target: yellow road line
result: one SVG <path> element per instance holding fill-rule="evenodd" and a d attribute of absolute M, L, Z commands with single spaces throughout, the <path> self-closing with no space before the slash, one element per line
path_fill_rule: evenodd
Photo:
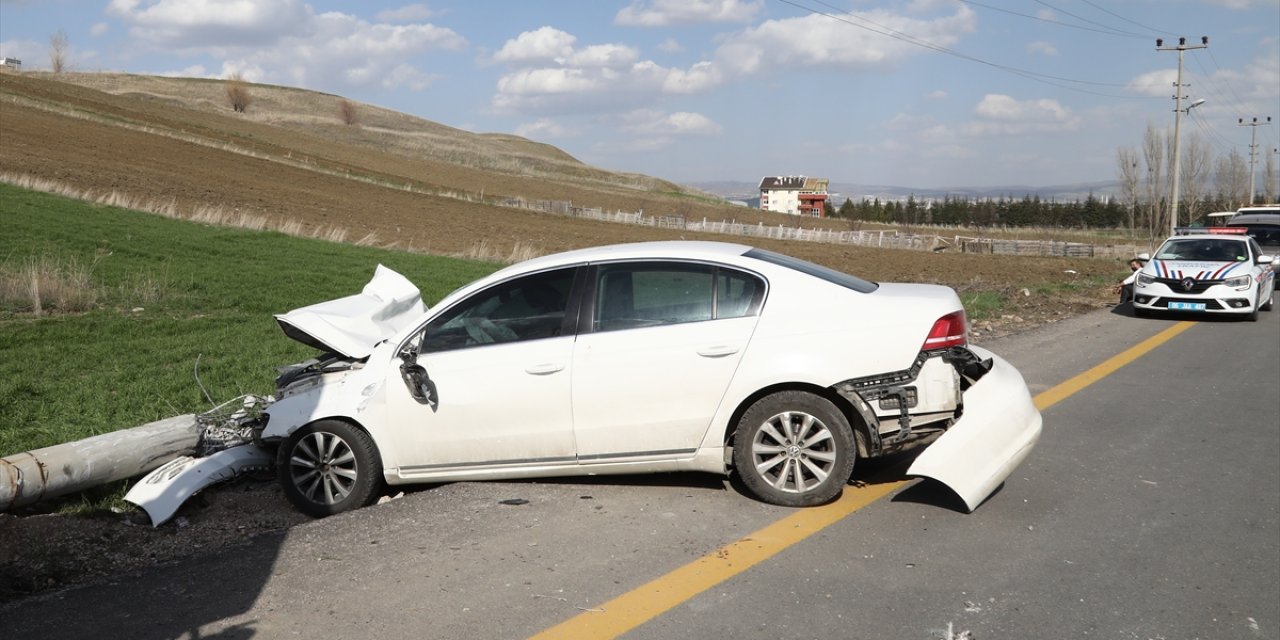
<path fill-rule="evenodd" d="M 741 573 L 915 480 L 903 479 L 846 488 L 841 498 L 827 505 L 797 511 L 747 536 L 617 597 L 594 610 L 582 613 L 536 635 L 531 640 L 616 638 L 707 590 Z M 1036 396 L 1033 401 L 1039 410 L 1044 410 L 1105 377 L 1190 328 L 1195 322 L 1181 322 L 1086 371 Z"/>
<path fill-rule="evenodd" d="M 1196 322 L 1182 321 L 1084 372 L 1037 395 L 1033 400 L 1037 408 L 1042 411 L 1048 408 L 1107 376 L 1194 326 Z"/>
<path fill-rule="evenodd" d="M 585 612 L 534 636 L 532 640 L 614 638 L 669 610 L 724 581 L 754 566 L 912 481 L 897 480 L 858 487 L 847 487 L 839 499 L 827 505 L 800 510 L 757 531 L 601 605 L 598 611 Z"/>

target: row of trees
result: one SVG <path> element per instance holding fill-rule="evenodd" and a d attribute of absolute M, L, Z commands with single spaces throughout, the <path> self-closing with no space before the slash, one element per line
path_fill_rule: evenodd
<path fill-rule="evenodd" d="M 1172 136 L 1148 124 L 1141 150 L 1122 146 L 1117 152 L 1121 197 L 1102 199 L 1091 194 L 1082 202 L 1047 201 L 1035 196 L 976 199 L 949 196 L 940 201 L 918 201 L 913 195 L 904 202 L 867 200 L 857 203 L 847 199 L 838 209 L 827 204 L 827 217 L 907 225 L 924 224 L 968 226 L 1026 226 L 1072 228 L 1125 228 L 1158 237 L 1168 233 L 1172 182 Z M 1217 211 L 1232 211 L 1249 204 L 1250 175 L 1248 162 L 1235 148 L 1215 158 L 1203 136 L 1194 131 L 1183 142 L 1180 175 L 1179 225 L 1199 223 L 1205 214 Z M 1262 163 L 1260 193 L 1254 194 L 1268 202 L 1276 202 L 1276 154 L 1268 153 Z"/>
<path fill-rule="evenodd" d="M 911 225 L 944 225 L 982 227 L 1005 226 L 1024 226 L 1074 228 L 1102 228 L 1123 227 L 1127 219 L 1127 209 L 1122 202 L 1104 200 L 1090 195 L 1084 201 L 1066 202 L 1047 201 L 1035 196 L 1028 195 L 1018 199 L 1008 196 L 998 199 L 973 199 L 949 196 L 940 201 L 920 201 L 911 196 L 904 202 L 893 201 L 867 200 L 857 203 L 847 200 L 837 209 L 828 209 L 828 216 L 853 220 Z"/>
<path fill-rule="evenodd" d="M 1264 202 L 1275 203 L 1277 195 L 1275 154 L 1269 152 L 1263 157 L 1261 193 L 1250 193 L 1251 181 L 1249 162 L 1234 148 L 1216 157 L 1200 132 L 1191 132 L 1182 145 L 1179 177 L 1181 196 L 1178 203 L 1178 223 L 1183 224 L 1209 212 L 1233 210 L 1253 203 L 1260 194 Z M 1122 195 L 1130 212 L 1129 228 L 1149 229 L 1154 236 L 1170 226 L 1170 195 L 1172 191 L 1173 140 L 1171 131 L 1160 131 L 1153 124 L 1148 124 L 1141 149 L 1123 146 L 1118 149 L 1116 155 Z"/>

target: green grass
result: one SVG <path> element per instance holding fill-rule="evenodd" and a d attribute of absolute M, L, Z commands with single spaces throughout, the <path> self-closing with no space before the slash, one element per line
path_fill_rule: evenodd
<path fill-rule="evenodd" d="M 69 199 L 0 185 L 0 270 L 47 259 L 64 264 L 93 264 L 90 282 L 96 303 L 86 312 L 34 314 L 0 300 L 0 456 L 74 440 L 209 407 L 193 377 L 193 365 L 200 356 L 200 378 L 216 402 L 245 393 L 272 393 L 275 367 L 309 358 L 314 350 L 283 337 L 272 316 L 294 308 L 358 292 L 381 263 L 404 274 L 421 288 L 428 304 L 459 286 L 498 268 L 493 264 L 347 245 L 264 232 L 206 226 L 117 208 L 89 205 Z"/>
<path fill-rule="evenodd" d="M 959 294 L 965 309 L 967 318 L 972 322 L 992 319 L 998 317 L 1006 306 L 1005 300 L 999 292 L 991 291 L 980 291 Z"/>

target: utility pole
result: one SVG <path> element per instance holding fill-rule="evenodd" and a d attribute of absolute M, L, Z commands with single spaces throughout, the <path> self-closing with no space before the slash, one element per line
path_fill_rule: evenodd
<path fill-rule="evenodd" d="M 1173 97 L 1175 101 L 1175 121 L 1173 159 L 1173 179 L 1170 212 L 1170 235 L 1176 234 L 1180 193 L 1180 127 L 1182 110 L 1183 89 L 1186 85 L 1182 83 L 1184 54 L 1186 50 L 1207 48 L 1208 36 L 1202 36 L 1201 45 L 1186 45 L 1186 37 L 1180 37 L 1178 45 L 1165 47 L 1162 39 L 1156 39 L 1157 51 L 1178 51 L 1178 66 L 1177 79 L 1174 84 L 1175 92 Z M 1204 102 L 1200 100 L 1188 107 L 1186 111 Z"/>
<path fill-rule="evenodd" d="M 1262 123 L 1257 117 L 1253 117 L 1251 122 L 1246 123 L 1243 118 L 1238 119 L 1238 126 L 1248 126 L 1252 128 L 1251 137 L 1251 143 L 1249 147 L 1250 171 L 1250 184 L 1248 202 L 1246 206 L 1253 206 L 1255 198 L 1255 167 L 1257 156 L 1256 132 L 1259 125 L 1270 125 L 1271 119 L 1268 115 Z"/>

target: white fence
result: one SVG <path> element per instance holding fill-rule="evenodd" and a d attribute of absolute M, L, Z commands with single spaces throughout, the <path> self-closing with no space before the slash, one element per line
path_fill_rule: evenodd
<path fill-rule="evenodd" d="M 601 221 L 748 237 L 924 251 L 1011 255 L 1078 257 L 1110 257 L 1125 258 L 1135 256 L 1139 248 L 1135 245 L 1100 245 L 1063 241 L 1015 240 L 909 233 L 891 230 L 861 231 L 794 227 L 782 225 L 744 224 L 731 221 L 689 221 L 681 215 L 646 216 L 643 212 L 604 211 L 598 208 L 575 207 L 568 201 L 528 201 L 521 199 L 510 199 L 500 203 L 506 206 Z"/>

